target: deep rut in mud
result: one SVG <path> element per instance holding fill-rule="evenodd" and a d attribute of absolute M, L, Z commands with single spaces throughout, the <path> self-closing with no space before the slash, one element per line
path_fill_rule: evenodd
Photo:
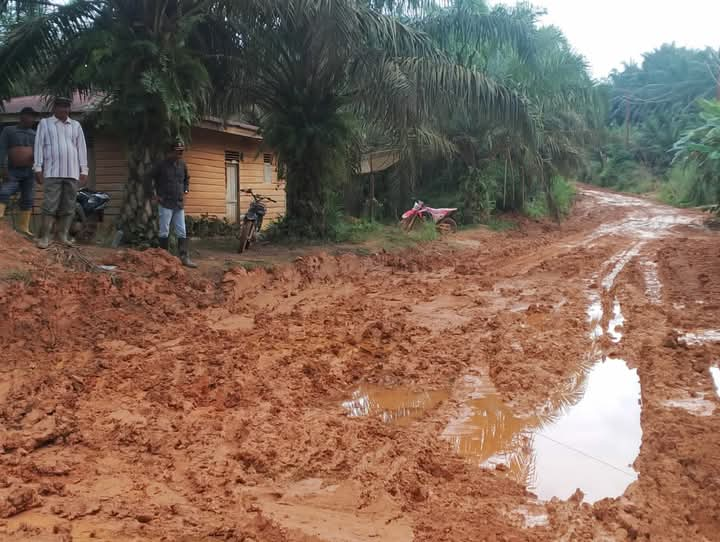
<path fill-rule="evenodd" d="M 706 503 L 720 502 L 719 360 L 720 258 L 716 235 L 700 227 L 702 217 L 635 198 L 585 188 L 571 218 L 561 227 L 530 223 L 514 233 L 464 232 L 455 240 L 396 255 L 380 254 L 370 257 L 310 255 L 290 266 L 269 270 L 231 270 L 219 286 L 187 272 L 159 251 L 121 254 L 111 263 L 120 270 L 113 278 L 49 268 L 4 232 L 1 265 L 15 249 L 27 254 L 26 268 L 44 270 L 32 280 L 7 284 L 0 290 L 1 404 L 0 540 L 466 541 L 478 540 L 718 540 L 720 512 Z"/>

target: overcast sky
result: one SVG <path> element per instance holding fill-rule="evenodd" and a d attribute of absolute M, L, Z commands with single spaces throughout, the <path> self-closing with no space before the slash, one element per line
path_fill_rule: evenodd
<path fill-rule="evenodd" d="M 620 68 L 623 62 L 632 59 L 641 62 L 643 53 L 658 47 L 663 43 L 675 41 L 679 45 L 696 48 L 712 47 L 716 49 L 720 48 L 720 0 L 533 0 L 531 4 L 547 9 L 548 15 L 542 20 L 546 24 L 553 24 L 561 28 L 575 49 L 586 57 L 594 77 L 606 77 L 613 68 Z M 504 0 L 505 4 L 513 4 L 515 0 Z"/>

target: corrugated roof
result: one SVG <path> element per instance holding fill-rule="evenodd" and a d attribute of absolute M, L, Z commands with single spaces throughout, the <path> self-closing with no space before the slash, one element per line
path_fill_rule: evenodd
<path fill-rule="evenodd" d="M 18 114 L 23 107 L 32 107 L 35 111 L 49 113 L 52 109 L 52 97 L 40 95 L 15 97 L 3 102 L 3 109 L 2 114 Z M 76 112 L 88 112 L 94 110 L 100 100 L 100 96 L 82 96 L 75 92 L 73 97 L 72 110 Z"/>
<path fill-rule="evenodd" d="M 25 107 L 31 107 L 41 113 L 50 113 L 52 109 L 52 97 L 40 95 L 15 97 L 3 102 L 3 111 L 0 111 L 0 116 L 17 115 Z M 204 128 L 222 132 L 230 132 L 249 137 L 260 138 L 258 134 L 259 127 L 244 122 L 239 119 L 222 119 L 208 116 L 198 125 Z M 75 113 L 88 113 L 96 110 L 102 98 L 101 95 L 83 96 L 75 92 L 71 109 Z M 240 130 L 227 130 L 227 128 L 236 128 Z"/>

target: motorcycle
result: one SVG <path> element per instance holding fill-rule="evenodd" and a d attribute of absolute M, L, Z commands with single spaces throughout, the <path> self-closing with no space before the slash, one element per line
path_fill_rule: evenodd
<path fill-rule="evenodd" d="M 451 217 L 457 212 L 458 208 L 432 208 L 425 205 L 422 201 L 419 200 L 414 203 L 413 208 L 404 213 L 400 222 L 400 228 L 405 232 L 409 232 L 428 221 L 433 221 L 438 232 L 443 235 L 457 232 L 458 227 L 456 221 Z"/>
<path fill-rule="evenodd" d="M 111 198 L 109 194 L 102 192 L 98 192 L 87 188 L 83 188 L 77 192 L 74 219 L 71 228 L 71 234 L 75 237 L 88 240 L 93 237 L 97 229 L 98 224 L 104 222 L 104 212 L 109 204 Z"/>
<path fill-rule="evenodd" d="M 238 252 L 242 253 L 249 248 L 251 244 L 257 241 L 257 233 L 261 230 L 264 217 L 267 211 L 266 205 L 263 202 L 268 202 L 277 203 L 274 199 L 253 193 L 251 189 L 240 190 L 240 191 L 251 196 L 253 199 L 243 219 L 243 223 L 240 232 L 240 242 Z"/>

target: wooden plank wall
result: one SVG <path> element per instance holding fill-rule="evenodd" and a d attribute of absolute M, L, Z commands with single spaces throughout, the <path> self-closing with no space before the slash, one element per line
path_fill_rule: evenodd
<path fill-rule="evenodd" d="M 92 151 L 90 186 L 99 191 L 107 192 L 111 196 L 111 200 L 106 212 L 106 221 L 112 221 L 120 213 L 120 209 L 124 196 L 124 188 L 128 175 L 126 152 L 124 144 L 117 139 L 99 136 L 95 139 Z"/>
<path fill-rule="evenodd" d="M 268 212 L 266 216 L 266 225 L 285 214 L 286 204 L 285 184 L 277 180 L 276 164 L 272 165 L 270 183 L 266 183 L 264 177 L 264 159 L 260 141 L 235 135 L 221 133 L 203 129 L 195 129 L 192 135 L 192 140 L 187 148 L 186 157 L 191 179 L 191 188 L 186 203 L 187 214 L 197 215 L 207 213 L 221 217 L 225 216 L 226 177 L 225 158 L 225 151 L 241 152 L 243 158 L 239 165 L 239 183 L 241 189 L 251 188 L 255 192 L 275 199 L 277 203 L 268 203 Z M 240 216 L 246 212 L 251 200 L 250 195 L 240 194 Z"/>
<path fill-rule="evenodd" d="M 124 186 L 127 179 L 127 165 L 125 149 L 122 143 L 115 139 L 105 136 L 98 136 L 95 140 L 93 146 L 88 151 L 90 173 L 87 186 L 110 194 L 111 201 L 106 212 L 106 217 L 114 217 L 119 214 L 120 206 L 122 202 Z M 42 186 L 36 185 L 36 192 L 34 206 L 34 214 L 41 214 L 43 195 Z"/>
<path fill-rule="evenodd" d="M 243 158 L 239 165 L 240 189 L 252 188 L 257 193 L 276 199 L 278 203 L 269 203 L 266 224 L 283 215 L 286 208 L 286 196 L 284 182 L 278 182 L 276 164 L 272 163 L 270 183 L 265 183 L 263 151 L 259 140 L 202 129 L 195 129 L 188 147 L 186 157 L 191 179 L 190 190 L 186 200 L 186 212 L 191 215 L 211 214 L 221 218 L 225 217 L 226 180 L 225 151 L 242 152 Z M 118 215 L 123 198 L 124 185 L 127 179 L 127 167 L 125 146 L 116 139 L 98 135 L 90 152 L 91 170 L 90 186 L 110 194 L 112 199 L 106 215 L 111 220 Z M 240 194 L 240 216 L 246 212 L 250 202 L 250 195 Z M 40 214 L 42 202 L 42 187 L 38 187 L 35 204 L 35 213 Z"/>

